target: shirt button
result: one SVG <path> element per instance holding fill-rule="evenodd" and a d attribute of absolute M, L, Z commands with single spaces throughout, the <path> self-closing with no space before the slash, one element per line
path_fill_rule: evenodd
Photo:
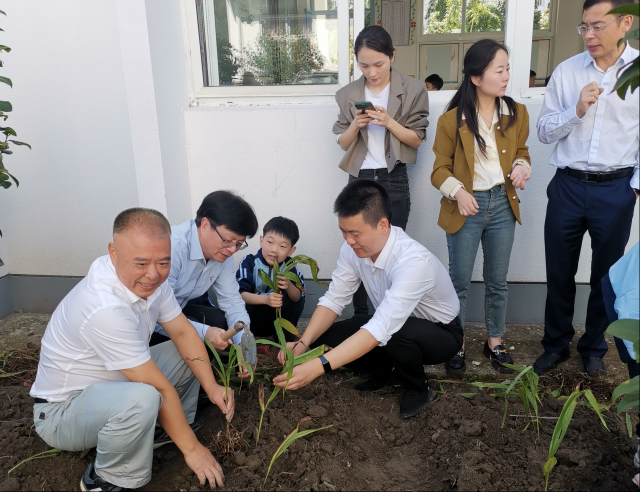
<path fill-rule="evenodd" d="M 497 126 L 497 130 L 500 130 L 502 128 L 499 126 Z"/>
<path fill-rule="evenodd" d="M 506 152 L 507 151 L 503 149 L 501 152 L 503 153 L 501 154 L 505 154 Z"/>
<path fill-rule="evenodd" d="M 515 196 L 513 196 L 512 199 L 514 200 L 518 197 Z"/>

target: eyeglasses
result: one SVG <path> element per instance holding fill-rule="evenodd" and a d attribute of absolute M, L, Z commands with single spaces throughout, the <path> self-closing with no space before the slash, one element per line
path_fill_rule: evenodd
<path fill-rule="evenodd" d="M 246 249 L 248 246 L 246 239 L 240 242 L 236 242 L 223 238 L 217 230 L 217 228 L 211 224 L 213 229 L 218 235 L 222 241 L 222 246 L 225 248 L 230 249 L 235 246 L 235 251 L 240 251 Z"/>
<path fill-rule="evenodd" d="M 576 27 L 577 33 L 583 36 L 588 32 L 592 32 L 590 33 L 596 34 L 600 33 L 605 27 L 622 17 L 622 15 L 615 17 L 612 21 L 605 24 L 596 26 L 589 26 L 581 25 Z"/>

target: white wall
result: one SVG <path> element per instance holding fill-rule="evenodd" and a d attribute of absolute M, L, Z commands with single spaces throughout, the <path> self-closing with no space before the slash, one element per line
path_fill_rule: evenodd
<path fill-rule="evenodd" d="M 260 227 L 274 215 L 284 215 L 296 221 L 301 231 L 298 252 L 310 255 L 319 261 L 323 278 L 328 277 L 335 263 L 342 240 L 332 208 L 332 202 L 347 181 L 347 175 L 337 167 L 342 154 L 330 130 L 337 115 L 337 105 L 332 104 L 294 105 L 223 106 L 190 108 L 185 113 L 190 169 L 192 200 L 194 212 L 203 197 L 212 190 L 221 188 L 238 190 L 257 210 Z M 532 129 L 528 143 L 533 163 L 533 176 L 525 191 L 520 193 L 523 226 L 518 226 L 509 277 L 514 282 L 545 282 L 543 227 L 547 200 L 546 187 L 556 169 L 548 165 L 552 146 L 541 144 L 536 138 L 535 125 L 542 103 L 542 96 L 524 101 L 528 107 Z M 434 159 L 432 149 L 437 118 L 442 112 L 451 92 L 432 94 L 430 123 L 426 142 L 420 147 L 417 166 L 409 166 L 412 207 L 407 232 L 436 254 L 446 266 L 448 261 L 445 234 L 437 225 L 440 194 L 429 182 Z M 590 242 L 586 237 L 577 280 L 584 283 L 589 281 Z M 630 246 L 638 240 L 638 210 L 636 210 Z M 473 279 L 482 280 L 481 252 L 479 252 Z M 251 251 L 258 250 L 258 242 L 256 238 L 249 241 Z"/>
<path fill-rule="evenodd" d="M 5 235 L 0 241 L 1 252 L 10 273 L 48 275 L 84 275 L 92 260 L 105 253 L 114 216 L 122 210 L 138 204 L 132 149 L 115 7 L 113 2 L 91 2 L 68 0 L 45 1 L 27 0 L 3 5 L 8 17 L 1 17 L 0 41 L 12 48 L 11 53 L 1 55 L 6 64 L 1 73 L 13 79 L 14 89 L 1 83 L 0 98 L 11 100 L 14 110 L 6 123 L 17 131 L 19 139 L 31 143 L 34 149 L 16 148 L 14 154 L 6 157 L 5 164 L 20 181 L 20 187 L 0 191 L 0 227 Z"/>

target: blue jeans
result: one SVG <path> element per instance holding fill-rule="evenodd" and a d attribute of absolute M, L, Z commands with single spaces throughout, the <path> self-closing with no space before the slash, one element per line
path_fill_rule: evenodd
<path fill-rule="evenodd" d="M 474 191 L 473 195 L 479 207 L 478 213 L 472 216 L 468 216 L 462 228 L 454 234 L 447 234 L 447 241 L 449 257 L 449 274 L 460 301 L 460 310 L 459 319 L 464 327 L 466 312 L 467 294 L 472 275 L 478 248 L 481 241 L 484 256 L 483 275 L 485 286 L 485 320 L 488 337 L 502 337 L 506 329 L 505 321 L 508 292 L 507 277 L 515 230 L 515 217 L 511 208 L 505 186 L 500 184 L 490 190 L 484 191 Z"/>

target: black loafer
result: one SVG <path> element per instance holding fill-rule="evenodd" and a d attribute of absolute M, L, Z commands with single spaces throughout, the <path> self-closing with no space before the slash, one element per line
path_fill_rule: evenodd
<path fill-rule="evenodd" d="M 109 483 L 98 476 L 95 472 L 94 464 L 92 461 L 88 466 L 80 482 L 80 490 L 84 492 L 97 491 L 122 492 L 132 490 Z"/>
<path fill-rule="evenodd" d="M 516 372 L 512 369 L 504 366 L 501 364 L 514 364 L 512 359 L 502 345 L 496 345 L 492 351 L 488 345 L 488 341 L 486 341 L 483 350 L 483 355 L 490 359 L 492 367 L 496 370 L 504 374 L 510 374 Z"/>
<path fill-rule="evenodd" d="M 410 418 L 419 415 L 429 403 L 435 399 L 436 393 L 427 382 L 427 387 L 424 391 L 420 392 L 408 390 L 403 394 L 400 406 L 400 414 L 401 418 Z"/>
<path fill-rule="evenodd" d="M 161 426 L 157 426 L 155 430 L 153 449 L 156 449 L 165 445 L 173 443 L 172 439 L 169 436 Z M 198 415 L 196 415 L 193 422 L 190 426 L 194 433 L 198 431 L 204 424 L 204 418 Z"/>
<path fill-rule="evenodd" d="M 547 352 L 543 353 L 534 363 L 534 372 L 539 376 L 555 368 L 560 364 L 564 362 L 570 358 L 570 352 L 568 348 L 558 353 Z"/>
<path fill-rule="evenodd" d="M 358 391 L 366 391 L 371 392 L 379 390 L 386 386 L 392 386 L 394 381 L 393 375 L 387 375 L 389 376 L 379 379 L 377 379 L 372 377 L 364 381 L 355 384 L 354 388 Z"/>
<path fill-rule="evenodd" d="M 583 369 L 590 377 L 601 376 L 607 376 L 607 371 L 605 365 L 602 359 L 598 357 L 583 357 Z"/>
<path fill-rule="evenodd" d="M 465 352 L 461 349 L 455 356 L 445 363 L 445 371 L 449 374 L 464 374 L 466 371 Z"/>

